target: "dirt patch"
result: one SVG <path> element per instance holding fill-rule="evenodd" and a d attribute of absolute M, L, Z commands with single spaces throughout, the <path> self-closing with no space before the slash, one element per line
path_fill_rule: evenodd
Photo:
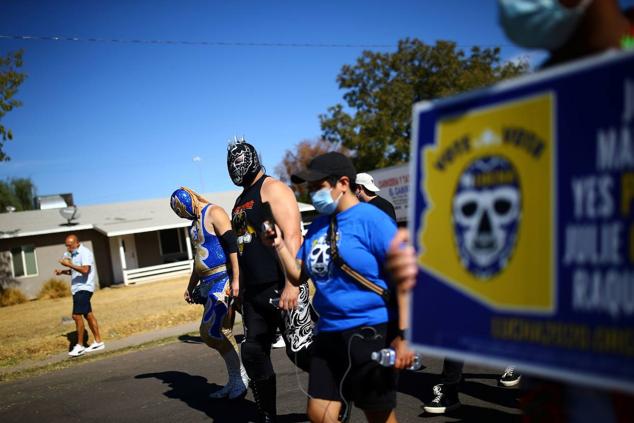
<path fill-rule="evenodd" d="M 93 311 L 98 321 L 102 337 L 105 341 L 123 338 L 136 334 L 199 320 L 202 312 L 202 306 L 186 304 L 182 297 L 189 277 L 182 277 L 177 279 L 119 288 L 108 288 L 96 291 L 91 300 Z M 76 337 L 74 322 L 71 318 L 72 298 L 63 298 L 38 300 L 12 306 L 0 308 L 0 368 L 16 365 L 25 360 L 35 360 L 69 350 L 73 341 Z M 91 333 L 89 344 L 93 339 Z"/>

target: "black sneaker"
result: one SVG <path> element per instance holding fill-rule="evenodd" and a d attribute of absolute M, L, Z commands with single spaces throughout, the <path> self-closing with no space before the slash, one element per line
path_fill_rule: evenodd
<path fill-rule="evenodd" d="M 502 375 L 499 380 L 500 384 L 501 384 L 507 387 L 515 386 L 519 383 L 521 378 L 521 374 L 516 371 L 513 367 L 507 367 L 505 371 Z"/>
<path fill-rule="evenodd" d="M 460 403 L 458 399 L 457 391 L 454 389 L 447 389 L 447 385 L 439 384 L 433 387 L 433 390 L 435 397 L 430 403 L 426 404 L 423 408 L 427 413 L 440 414 L 450 411 L 459 407 Z"/>

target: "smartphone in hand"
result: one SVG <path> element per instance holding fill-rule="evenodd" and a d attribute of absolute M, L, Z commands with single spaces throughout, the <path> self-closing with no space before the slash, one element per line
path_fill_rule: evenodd
<path fill-rule="evenodd" d="M 275 232 L 275 221 L 270 204 L 269 202 L 262 202 L 263 209 L 263 213 L 264 217 L 262 224 L 262 228 L 261 228 L 264 233 L 271 231 Z M 274 239 L 275 236 L 269 237 Z"/>

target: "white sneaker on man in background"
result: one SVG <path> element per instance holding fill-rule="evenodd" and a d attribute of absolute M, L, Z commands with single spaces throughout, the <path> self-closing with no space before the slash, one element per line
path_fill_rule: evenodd
<path fill-rule="evenodd" d="M 67 354 L 72 357 L 77 357 L 82 355 L 86 352 L 86 348 L 81 345 L 77 344 L 73 347 L 73 349 Z"/>
<path fill-rule="evenodd" d="M 104 342 L 100 342 L 94 341 L 92 344 L 85 349 L 85 352 L 91 352 L 104 349 L 105 348 L 105 344 Z"/>
<path fill-rule="evenodd" d="M 278 335 L 277 339 L 276 340 L 272 345 L 272 348 L 284 348 L 286 345 L 284 339 L 281 335 Z"/>

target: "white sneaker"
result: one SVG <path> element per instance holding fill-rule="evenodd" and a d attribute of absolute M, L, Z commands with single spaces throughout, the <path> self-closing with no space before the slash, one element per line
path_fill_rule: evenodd
<path fill-rule="evenodd" d="M 105 347 L 105 343 L 103 342 L 96 342 L 96 341 L 91 344 L 91 345 L 87 347 L 85 352 L 91 352 L 104 349 Z"/>
<path fill-rule="evenodd" d="M 272 345 L 272 348 L 284 348 L 286 345 L 283 337 L 280 334 L 277 339 Z"/>
<path fill-rule="evenodd" d="M 76 344 L 73 348 L 68 354 L 69 356 L 73 357 L 77 357 L 82 355 L 86 352 L 86 348 L 78 344 Z"/>

